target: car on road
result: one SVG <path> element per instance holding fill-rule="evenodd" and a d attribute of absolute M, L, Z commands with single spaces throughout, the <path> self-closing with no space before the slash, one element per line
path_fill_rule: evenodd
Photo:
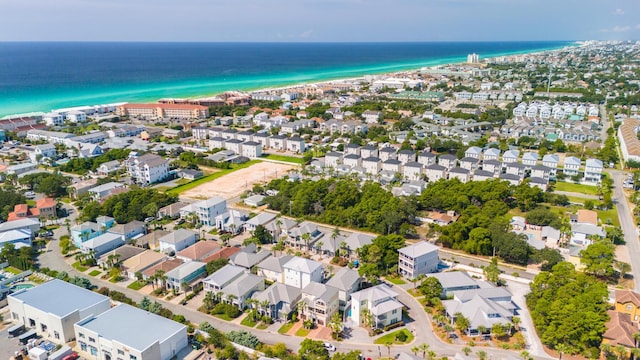
<path fill-rule="evenodd" d="M 151 221 L 155 220 L 155 217 L 148 217 L 144 219 L 144 222 L 147 223 L 151 222 Z"/>
<path fill-rule="evenodd" d="M 324 346 L 327 350 L 331 352 L 335 352 L 336 351 L 336 347 L 333 344 L 326 342 L 325 341 Z"/>
<path fill-rule="evenodd" d="M 31 199 L 35 198 L 36 195 L 35 192 L 31 191 L 26 191 L 28 192 L 24 192 L 26 193 L 24 194 L 26 198 Z"/>

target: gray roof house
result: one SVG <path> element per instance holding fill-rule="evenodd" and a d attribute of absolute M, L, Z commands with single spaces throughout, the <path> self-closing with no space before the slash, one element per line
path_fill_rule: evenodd
<path fill-rule="evenodd" d="M 271 255 L 271 251 L 263 250 L 258 252 L 257 248 L 255 244 L 250 244 L 231 256 L 229 259 L 231 264 L 242 267 L 246 269 L 250 269 Z"/>
<path fill-rule="evenodd" d="M 447 297 L 452 296 L 454 292 L 473 289 L 477 289 L 480 287 L 477 281 L 470 277 L 467 272 L 459 271 L 451 271 L 453 272 L 448 272 L 429 274 L 428 277 L 432 277 L 437 279 L 443 287 L 443 291 L 442 296 Z"/>
<path fill-rule="evenodd" d="M 275 320 L 285 320 L 289 319 L 292 312 L 296 309 L 296 305 L 301 298 L 302 289 L 280 283 L 274 283 L 265 290 L 258 293 L 254 293 L 253 298 L 259 302 L 257 306 L 259 310 L 262 314 L 265 314 Z M 263 306 L 263 302 L 269 303 L 267 307 Z"/>
<path fill-rule="evenodd" d="M 362 279 L 357 271 L 349 268 L 341 268 L 325 283 L 328 285 L 338 289 L 338 293 L 340 302 L 340 309 L 343 310 L 347 302 L 351 299 L 351 294 L 360 290 Z"/>
<path fill-rule="evenodd" d="M 256 291 L 261 291 L 265 289 L 265 283 L 262 277 L 249 273 L 244 273 L 221 289 L 224 298 L 228 302 L 239 307 L 240 309 L 244 309 L 246 300 L 251 298 Z"/>
<path fill-rule="evenodd" d="M 279 257 L 272 256 L 268 257 L 256 265 L 257 271 L 257 275 L 261 276 L 270 281 L 284 283 L 284 265 L 294 257 L 291 255 L 284 255 Z"/>
<path fill-rule="evenodd" d="M 219 291 L 228 284 L 246 272 L 246 269 L 235 265 L 228 264 L 223 267 L 210 275 L 203 280 L 204 289 L 207 291 L 215 292 Z"/>

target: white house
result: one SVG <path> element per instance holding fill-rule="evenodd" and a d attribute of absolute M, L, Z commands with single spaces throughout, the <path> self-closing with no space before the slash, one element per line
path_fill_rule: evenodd
<path fill-rule="evenodd" d="M 579 169 L 581 165 L 581 160 L 578 158 L 573 156 L 569 156 L 564 158 L 564 164 L 563 173 L 567 176 L 574 176 L 579 174 Z"/>
<path fill-rule="evenodd" d="M 285 264 L 283 265 L 284 271 L 284 284 L 292 286 L 302 289 L 311 282 L 322 282 L 323 274 L 323 270 L 321 264 L 318 262 L 300 257 L 294 257 Z"/>
<path fill-rule="evenodd" d="M 446 174 L 447 168 L 443 166 L 436 164 L 432 164 L 434 165 L 427 166 L 425 170 L 425 173 L 427 178 L 429 182 L 435 182 L 441 179 L 446 179 Z"/>
<path fill-rule="evenodd" d="M 125 304 L 120 304 L 100 314 L 93 314 L 74 325 L 75 337 L 83 357 L 94 359 L 164 360 L 175 359 L 179 352 L 188 346 L 187 329 L 185 325 L 141 309 Z"/>
<path fill-rule="evenodd" d="M 362 117 L 364 118 L 365 122 L 369 124 L 374 123 L 378 123 L 382 115 L 382 113 L 378 111 L 367 110 L 362 113 Z"/>
<path fill-rule="evenodd" d="M 365 309 L 373 316 L 373 324 L 370 325 L 374 328 L 383 328 L 388 325 L 396 323 L 402 320 L 402 312 L 403 304 L 397 300 L 398 294 L 385 284 L 375 286 L 356 292 L 351 295 L 350 309 L 347 313 L 350 319 L 358 326 L 365 322 L 361 315 Z"/>
<path fill-rule="evenodd" d="M 199 223 L 203 225 L 213 226 L 216 224 L 215 219 L 218 215 L 224 214 L 227 210 L 226 200 L 215 195 L 214 197 L 191 204 L 188 205 L 180 209 L 180 217 L 185 218 L 189 216 L 189 214 L 195 213 L 198 218 Z"/>
<path fill-rule="evenodd" d="M 357 271 L 349 268 L 339 268 L 336 272 L 326 283 L 328 285 L 338 289 L 338 294 L 340 305 L 340 309 L 343 310 L 347 303 L 351 299 L 351 295 L 359 290 L 360 290 L 362 279 Z"/>
<path fill-rule="evenodd" d="M 168 176 L 169 168 L 169 161 L 157 155 L 151 154 L 146 154 L 139 156 L 133 152 L 128 159 L 124 163 L 128 173 L 135 182 L 139 184 L 151 184 L 165 180 Z"/>
<path fill-rule="evenodd" d="M 41 163 L 44 159 L 48 158 L 53 159 L 56 157 L 57 153 L 55 146 L 51 144 L 43 144 L 39 145 L 34 145 L 33 150 L 29 155 L 32 162 L 36 163 L 40 162 Z"/>
<path fill-rule="evenodd" d="M 160 252 L 167 253 L 176 253 L 194 244 L 198 237 L 198 233 L 190 230 L 184 229 L 178 229 L 164 236 L 158 240 Z"/>
<path fill-rule="evenodd" d="M 597 183 L 601 181 L 602 174 L 603 168 L 603 162 L 598 159 L 587 159 L 585 166 L 584 181 Z"/>
<path fill-rule="evenodd" d="M 480 158 L 482 154 L 482 150 L 480 147 L 474 146 L 470 146 L 465 152 L 465 157 L 470 157 L 476 159 L 480 159 Z"/>
<path fill-rule="evenodd" d="M 51 112 L 44 115 L 43 114 L 43 119 L 47 126 L 56 126 L 63 125 L 64 123 L 64 116 L 61 114 L 53 112 Z"/>
<path fill-rule="evenodd" d="M 438 247 L 425 241 L 421 241 L 419 242 L 405 247 L 398 250 L 399 254 L 398 271 L 401 275 L 411 280 L 421 274 L 425 274 L 435 272 L 437 271 L 439 263 Z"/>
<path fill-rule="evenodd" d="M 261 143 L 252 141 L 247 141 L 241 144 L 241 155 L 250 158 L 257 158 L 261 156 L 262 156 L 262 147 Z"/>

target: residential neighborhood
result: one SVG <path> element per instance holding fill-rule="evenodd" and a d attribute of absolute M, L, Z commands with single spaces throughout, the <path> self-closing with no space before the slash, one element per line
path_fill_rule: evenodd
<path fill-rule="evenodd" d="M 147 103 L 118 103 L 60 109 L 0 119 L 0 315 L 1 349 L 35 359 L 307 359 L 299 352 L 315 346 L 320 359 L 392 358 L 503 359 L 599 358 L 634 359 L 638 351 L 640 265 L 638 235 L 640 191 L 640 112 L 637 105 L 640 48 L 636 42 L 586 42 L 580 45 L 536 53 L 483 58 L 471 53 L 467 62 L 337 80 L 197 98 L 166 98 Z"/>

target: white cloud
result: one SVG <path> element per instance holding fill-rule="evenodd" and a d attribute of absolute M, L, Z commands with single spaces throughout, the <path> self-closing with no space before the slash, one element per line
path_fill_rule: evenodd
<path fill-rule="evenodd" d="M 626 32 L 631 30 L 632 28 L 631 26 L 627 25 L 625 26 L 617 26 L 613 27 L 612 31 L 615 32 Z"/>
<path fill-rule="evenodd" d="M 613 12 L 612 14 L 615 15 L 619 15 L 617 16 L 624 15 L 624 10 L 620 8 L 616 8 Z"/>
<path fill-rule="evenodd" d="M 311 36 L 313 32 L 313 30 L 308 30 L 303 32 L 298 36 L 301 38 L 307 38 L 311 37 Z"/>

